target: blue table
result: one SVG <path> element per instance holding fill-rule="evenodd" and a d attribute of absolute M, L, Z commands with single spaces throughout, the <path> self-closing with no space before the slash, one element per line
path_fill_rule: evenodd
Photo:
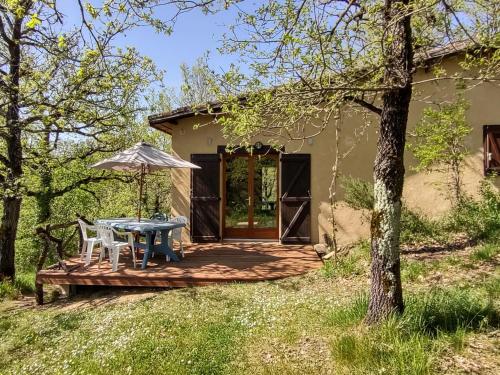
<path fill-rule="evenodd" d="M 147 263 L 153 252 L 154 253 L 160 253 L 169 256 L 172 261 L 179 261 L 179 259 L 169 244 L 168 237 L 169 232 L 174 229 L 185 227 L 185 224 L 181 223 L 176 223 L 165 221 L 147 219 L 143 219 L 139 222 L 136 218 L 113 218 L 109 219 L 102 219 L 96 220 L 96 223 L 108 225 L 116 229 L 119 229 L 131 232 L 139 233 L 146 236 L 146 244 L 138 243 L 134 243 L 135 247 L 144 249 L 144 256 L 142 262 L 142 269 L 147 268 Z M 161 241 L 159 244 L 155 244 L 155 237 L 157 232 L 160 232 Z"/>

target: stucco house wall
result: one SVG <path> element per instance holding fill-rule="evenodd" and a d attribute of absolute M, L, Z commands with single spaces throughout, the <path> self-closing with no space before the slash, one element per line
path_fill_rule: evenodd
<path fill-rule="evenodd" d="M 323 233 L 331 233 L 329 194 L 329 188 L 334 160 L 335 145 L 334 123 L 310 142 L 283 142 L 286 152 L 311 153 L 311 237 L 313 243 L 323 242 Z M 468 193 L 475 194 L 483 177 L 483 125 L 500 124 L 500 87 L 497 83 L 485 82 L 467 90 L 464 95 L 471 105 L 466 116 L 474 130 L 467 139 L 467 145 L 470 153 L 465 162 L 463 186 Z M 338 167 L 341 175 L 351 176 L 371 181 L 377 140 L 378 116 L 361 116 L 346 105 L 342 113 L 342 132 L 340 141 L 341 153 L 353 149 Z M 408 150 L 405 155 L 406 175 L 403 195 L 405 203 L 412 209 L 431 216 L 441 215 L 449 209 L 450 203 L 447 197 L 447 177 L 440 173 L 416 173 L 413 168 L 415 161 Z M 166 124 L 171 129 L 173 154 L 189 161 L 192 153 L 217 153 L 217 145 L 223 145 L 227 143 L 217 125 L 209 124 L 210 117 L 200 115 L 178 120 L 177 124 Z M 414 78 L 415 82 L 431 80 L 415 86 L 410 110 L 408 126 L 408 139 L 422 115 L 422 110 L 437 101 L 453 100 L 456 93 L 454 80 L 432 81 L 432 74 L 423 70 L 418 70 Z M 349 243 L 369 236 L 369 226 L 363 213 L 352 209 L 340 202 L 336 212 L 336 219 L 338 227 L 337 235 L 341 244 Z M 174 169 L 172 173 L 172 215 L 190 216 L 190 170 Z M 450 74 L 459 69 L 457 56 L 451 56 L 442 62 L 443 66 Z M 344 194 L 340 185 L 336 196 L 341 202 Z M 256 138 L 253 140 L 267 144 L 266 139 Z"/>

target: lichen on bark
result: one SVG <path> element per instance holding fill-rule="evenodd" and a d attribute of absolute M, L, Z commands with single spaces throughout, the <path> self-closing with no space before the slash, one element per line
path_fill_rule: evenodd
<path fill-rule="evenodd" d="M 400 198 L 398 197 L 386 187 L 383 181 L 377 180 L 374 185 L 374 216 L 372 219 L 372 239 L 378 242 L 378 249 L 381 256 L 391 258 L 398 254 L 400 229 L 401 203 Z"/>

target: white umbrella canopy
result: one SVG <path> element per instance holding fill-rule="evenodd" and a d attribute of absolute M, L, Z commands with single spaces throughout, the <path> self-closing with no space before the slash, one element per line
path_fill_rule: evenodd
<path fill-rule="evenodd" d="M 132 147 L 119 153 L 112 157 L 98 162 L 90 166 L 92 168 L 119 171 L 127 171 L 131 172 L 136 171 L 140 172 L 139 204 L 138 211 L 138 219 L 140 222 L 141 216 L 141 204 L 143 191 L 144 177 L 145 173 L 164 169 L 177 168 L 201 169 L 201 167 L 177 157 L 171 155 L 160 150 L 145 142 L 139 142 Z"/>
<path fill-rule="evenodd" d="M 91 168 L 112 170 L 119 171 L 142 171 L 144 168 L 147 172 L 171 168 L 183 168 L 200 169 L 200 167 L 194 164 L 169 154 L 157 149 L 151 145 L 145 142 L 139 142 L 132 147 L 119 153 L 112 157 L 98 162 L 90 166 Z"/>

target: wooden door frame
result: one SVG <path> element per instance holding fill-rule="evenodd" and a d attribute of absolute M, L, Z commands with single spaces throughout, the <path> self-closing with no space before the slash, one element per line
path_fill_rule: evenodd
<path fill-rule="evenodd" d="M 268 239 L 279 240 L 280 221 L 279 216 L 280 210 L 279 189 L 280 185 L 279 180 L 279 152 L 267 152 L 251 153 L 241 151 L 236 153 L 222 153 L 222 207 L 221 233 L 223 238 L 260 239 Z M 250 200 L 248 215 L 248 228 L 226 228 L 226 218 L 227 196 L 226 185 L 227 171 L 227 160 L 235 157 L 244 157 L 248 159 L 248 168 L 249 172 L 248 183 L 248 192 Z M 256 156 L 265 156 L 270 157 L 276 161 L 276 184 L 275 227 L 271 228 L 253 228 L 254 208 L 254 180 L 255 174 L 254 161 Z"/>

